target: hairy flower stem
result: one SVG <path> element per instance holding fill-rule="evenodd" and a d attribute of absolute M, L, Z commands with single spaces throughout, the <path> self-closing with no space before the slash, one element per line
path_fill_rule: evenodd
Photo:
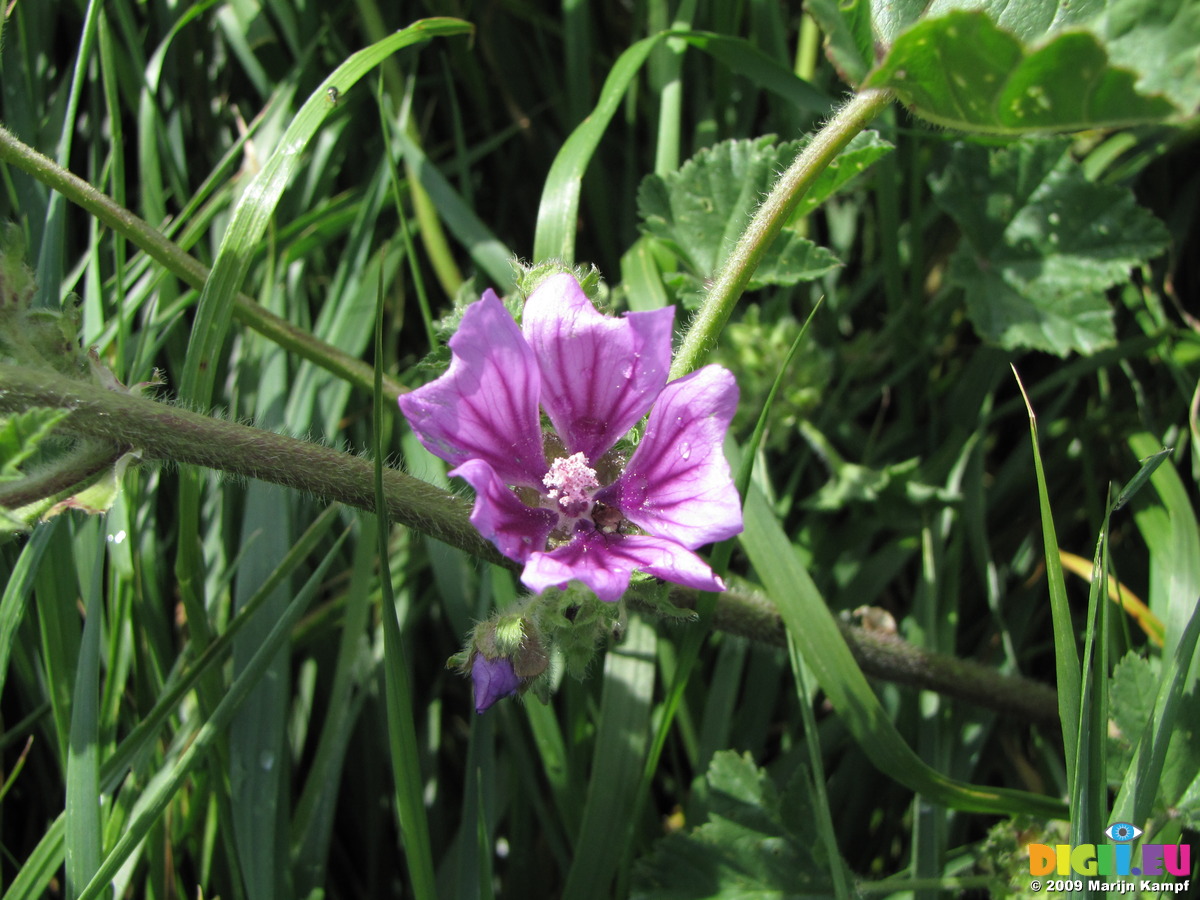
<path fill-rule="evenodd" d="M 88 183 L 25 144 L 0 124 L 0 161 L 11 163 L 82 208 L 131 242 L 192 288 L 201 289 L 209 276 L 209 269 L 149 224 Z M 267 310 L 245 294 L 238 293 L 232 315 L 240 322 L 290 352 L 309 361 L 367 392 L 372 391 L 374 374 L 370 365 L 343 352 Z M 394 379 L 384 375 L 383 390 L 393 400 L 407 389 Z"/>
<path fill-rule="evenodd" d="M 892 100 L 892 91 L 879 89 L 869 89 L 860 92 L 841 108 L 825 126 L 817 132 L 792 164 L 780 177 L 755 214 L 712 284 L 674 359 L 670 377 L 678 378 L 699 367 L 717 340 L 735 305 L 741 296 L 767 250 L 800 200 L 824 170 L 850 141 L 866 127 Z"/>
<path fill-rule="evenodd" d="M 1042 683 L 1018 676 L 1006 675 L 980 663 L 926 650 L 894 636 L 839 622 L 839 629 L 863 672 L 871 677 L 933 691 L 1026 720 L 1053 724 L 1059 720 L 1055 689 Z M 721 594 L 712 624 L 716 629 L 780 647 L 786 646 L 786 628 L 775 606 L 765 598 L 748 591 L 730 590 Z M 697 592 L 681 587 L 671 590 L 671 601 L 681 608 L 696 608 Z"/>
<path fill-rule="evenodd" d="M 41 407 L 66 409 L 71 412 L 56 429 L 56 434 L 110 441 L 119 447 L 140 449 L 143 458 L 198 465 L 231 474 L 280 484 L 366 510 L 374 510 L 374 465 L 371 460 L 306 441 L 214 418 L 160 402 L 72 380 L 55 373 L 0 363 L 0 415 Z M 469 523 L 470 503 L 441 489 L 393 469 L 385 468 L 385 488 L 391 520 L 414 528 L 490 562 L 509 564 Z"/>
<path fill-rule="evenodd" d="M 39 407 L 71 410 L 57 431 L 93 442 L 112 441 L 114 459 L 121 449 L 139 448 L 143 458 L 203 466 L 237 476 L 258 478 L 367 510 L 374 510 L 374 465 L 370 460 L 310 442 L 214 418 L 145 398 L 73 380 L 52 372 L 0 363 L 0 416 Z M 864 671 L 874 677 L 932 690 L 1032 720 L 1053 719 L 1057 714 L 1053 691 L 1044 685 L 1004 675 L 979 664 L 927 652 L 899 640 L 844 625 L 843 632 Z M 483 539 L 469 520 L 470 504 L 459 497 L 393 469 L 384 468 L 384 487 L 390 521 L 409 526 L 481 559 L 514 569 L 518 567 Z M 768 601 L 750 594 L 729 590 L 720 596 L 713 625 L 721 630 L 782 646 L 785 630 L 778 613 Z M 694 607 L 697 592 L 679 587 L 672 591 L 672 601 L 682 607 Z"/>

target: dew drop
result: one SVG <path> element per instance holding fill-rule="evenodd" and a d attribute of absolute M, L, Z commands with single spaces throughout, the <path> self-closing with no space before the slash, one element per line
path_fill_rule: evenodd
<path fill-rule="evenodd" d="M 680 457 L 685 460 L 689 460 L 691 453 L 690 442 L 684 442 L 680 444 L 678 449 Z"/>
<path fill-rule="evenodd" d="M 1061 221 L 1061 216 L 1057 212 L 1053 212 L 1049 214 L 1048 219 L 1049 223 L 1053 225 L 1058 225 Z"/>
<path fill-rule="evenodd" d="M 263 751 L 260 755 L 259 761 L 261 768 L 265 771 L 270 771 L 273 769 L 275 762 L 275 755 L 269 751 Z"/>

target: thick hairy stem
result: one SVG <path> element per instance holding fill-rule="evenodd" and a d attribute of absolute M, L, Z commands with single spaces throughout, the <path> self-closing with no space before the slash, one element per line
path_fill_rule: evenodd
<path fill-rule="evenodd" d="M 757 211 L 712 284 L 676 355 L 672 366 L 671 377 L 678 378 L 699 367 L 717 341 L 721 331 L 767 250 L 800 200 L 820 175 L 852 139 L 863 130 L 892 100 L 892 92 L 870 88 L 859 93 L 837 112 L 827 124 L 817 132 L 792 164 L 780 177 Z"/>
<path fill-rule="evenodd" d="M 76 204 L 134 244 L 178 278 L 195 289 L 201 289 L 209 276 L 209 269 L 146 222 L 91 185 L 23 143 L 0 124 L 0 161 L 11 163 Z M 347 354 L 267 310 L 245 294 L 238 293 L 232 314 L 240 322 L 282 347 L 368 392 L 373 389 L 373 370 L 368 364 Z M 383 390 L 393 398 L 408 390 L 385 374 Z"/>
<path fill-rule="evenodd" d="M 925 650 L 896 637 L 839 622 L 840 630 L 860 667 L 870 677 L 929 690 L 1027 720 L 1055 724 L 1058 720 L 1056 692 L 1049 686 L 1023 677 L 1006 675 L 979 663 Z M 727 591 L 721 595 L 713 620 L 714 627 L 726 632 L 782 647 L 786 645 L 786 628 L 774 605 L 763 597 L 740 591 Z M 672 601 L 680 607 L 694 608 L 697 598 L 696 591 L 678 587 L 670 593 Z"/>
<path fill-rule="evenodd" d="M 111 441 L 114 460 L 120 449 L 137 448 L 144 458 L 199 465 L 228 473 L 280 484 L 369 511 L 375 510 L 372 461 L 321 445 L 203 415 L 143 397 L 71 380 L 59 374 L 0 363 L 0 415 L 44 407 L 70 410 L 57 430 L 91 442 Z M 931 690 L 1031 720 L 1053 721 L 1058 713 L 1053 690 L 1041 684 L 1004 675 L 979 664 L 921 650 L 902 641 L 846 625 L 841 629 L 864 672 L 874 677 Z M 384 469 L 384 486 L 390 520 L 420 531 L 479 558 L 511 568 L 517 565 L 499 554 L 469 523 L 470 504 L 462 498 L 393 469 Z M 785 641 L 784 623 L 771 603 L 752 594 L 729 591 L 720 596 L 714 619 L 715 628 L 781 646 Z M 681 588 L 671 593 L 678 606 L 695 607 L 696 592 Z"/>
<path fill-rule="evenodd" d="M 33 407 L 59 408 L 71 411 L 55 431 L 77 437 L 111 441 L 116 445 L 140 449 L 144 458 L 191 464 L 283 485 L 366 510 L 375 510 L 372 461 L 318 444 L 214 418 L 146 398 L 75 381 L 48 371 L 36 371 L 0 362 L 0 414 L 20 412 Z M 389 468 L 384 473 L 390 520 L 412 527 L 488 561 L 508 563 L 487 541 L 483 540 L 468 520 L 470 506 L 466 501 L 432 485 Z"/>

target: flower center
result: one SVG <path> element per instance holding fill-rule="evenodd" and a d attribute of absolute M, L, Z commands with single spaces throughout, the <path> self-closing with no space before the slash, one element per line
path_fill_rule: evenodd
<path fill-rule="evenodd" d="M 543 483 L 547 489 L 546 497 L 555 502 L 562 513 L 572 518 L 577 518 L 587 512 L 591 505 L 591 494 L 599 485 L 595 470 L 591 468 L 585 455 L 580 452 L 569 457 L 555 459 L 543 479 Z"/>

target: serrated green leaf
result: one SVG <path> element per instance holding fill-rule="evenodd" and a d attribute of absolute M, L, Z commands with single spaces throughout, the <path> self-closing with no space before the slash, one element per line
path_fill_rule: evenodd
<path fill-rule="evenodd" d="M 964 289 L 970 318 L 980 335 L 1007 348 L 1032 348 L 1064 355 L 1072 351 L 1090 353 L 1114 342 L 1112 312 L 1103 292 L 1126 277 L 1130 268 L 1160 253 L 1169 241 L 1166 229 L 1123 188 L 1088 182 L 1062 142 L 1046 142 L 993 150 L 963 145 L 956 148 L 951 164 L 943 174 L 930 180 L 936 200 L 960 224 L 965 240 L 951 260 L 949 280 Z"/>
<path fill-rule="evenodd" d="M 1110 782 L 1120 783 L 1132 757 L 1133 750 L 1153 711 L 1161 670 L 1157 659 L 1146 658 L 1130 651 L 1114 668 L 1110 682 L 1110 719 L 1109 736 Z"/>
<path fill-rule="evenodd" d="M 675 834 L 663 839 L 636 869 L 632 898 L 674 899 L 829 896 L 833 892 L 825 864 L 817 862 L 810 850 L 813 836 L 792 831 L 784 820 L 779 793 L 765 772 L 755 766 L 749 755 L 740 756 L 732 751 L 715 753 L 707 777 L 710 786 L 708 820 L 686 834 Z M 787 789 L 788 821 L 812 819 L 806 791 Z M 792 786 L 805 784 L 803 778 L 793 779 Z"/>
<path fill-rule="evenodd" d="M 860 84 L 869 72 L 874 60 L 875 35 L 872 24 L 871 9 L 872 4 L 866 0 L 806 0 L 805 9 L 820 26 L 825 36 L 825 52 L 843 80 L 852 85 Z"/>
<path fill-rule="evenodd" d="M 68 410 L 37 407 L 0 419 L 0 482 L 19 478 L 19 466 L 35 452 L 40 442 L 48 436 L 56 425 L 68 414 Z"/>
<path fill-rule="evenodd" d="M 1180 112 L 1167 98 L 1140 93 L 1135 87 L 1136 73 L 1113 66 L 1099 38 L 1084 31 L 1063 32 L 1039 46 L 1029 46 L 981 12 L 956 11 L 942 17 L 922 20 L 899 36 L 884 60 L 864 82 L 865 87 L 892 88 L 900 100 L 916 114 L 943 127 L 997 134 L 1019 134 L 1037 131 L 1069 131 L 1161 121 Z"/>
<path fill-rule="evenodd" d="M 1090 25 L 1104 40 L 1111 60 L 1117 65 L 1129 67 L 1142 74 L 1137 87 L 1143 92 L 1164 94 L 1189 115 L 1200 105 L 1200 5 L 1191 0 L 1114 0 L 1105 5 L 1104 13 Z"/>
<path fill-rule="evenodd" d="M 665 176 L 652 175 L 643 180 L 639 190 L 638 203 L 644 231 L 668 245 L 684 261 L 691 284 L 711 277 L 720 268 L 760 202 L 776 179 L 805 145 L 802 141 L 776 144 L 770 135 L 753 140 L 726 141 L 701 151 L 678 170 Z M 786 285 L 817 278 L 840 265 L 831 252 L 811 242 L 794 229 L 787 227 L 767 252 L 748 287 L 752 290 L 771 284 Z M 842 154 L 825 170 L 792 214 L 791 223 L 799 220 L 892 148 L 872 131 L 857 136 Z"/>
<path fill-rule="evenodd" d="M 944 126 L 1004 133 L 1044 130 L 1067 130 L 1160 119 L 1192 112 L 1200 102 L 1200 6 L 1189 0 L 1114 0 L 1068 4 L 1053 0 L 1017 0 L 989 5 L 976 0 L 810 0 L 806 7 L 825 33 L 827 54 L 845 80 L 859 86 L 892 87 L 915 112 Z"/>

